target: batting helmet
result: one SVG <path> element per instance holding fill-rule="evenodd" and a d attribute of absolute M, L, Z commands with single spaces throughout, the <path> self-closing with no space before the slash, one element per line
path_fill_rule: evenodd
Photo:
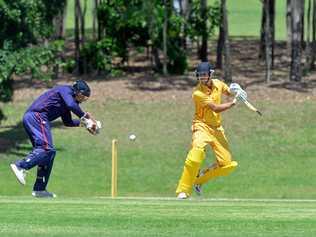
<path fill-rule="evenodd" d="M 207 62 L 202 62 L 200 63 L 199 63 L 196 69 L 195 74 L 196 72 L 196 77 L 198 77 L 202 74 L 208 74 L 209 78 L 211 75 L 215 70 L 214 66 Z"/>
<path fill-rule="evenodd" d="M 73 88 L 75 92 L 76 93 L 80 92 L 81 94 L 85 96 L 90 97 L 91 91 L 88 85 L 85 81 L 82 80 L 78 80 L 73 84 Z"/>

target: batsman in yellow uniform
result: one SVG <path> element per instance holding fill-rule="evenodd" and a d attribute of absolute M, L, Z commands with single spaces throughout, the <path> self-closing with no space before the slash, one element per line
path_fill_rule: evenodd
<path fill-rule="evenodd" d="M 233 96 L 228 86 L 223 82 L 219 80 L 211 78 L 215 68 L 207 62 L 201 62 L 196 69 L 196 75 L 199 82 L 192 95 L 195 106 L 195 113 L 192 126 L 192 145 L 185 161 L 183 172 L 178 185 L 176 192 L 178 198 L 183 199 L 188 198 L 191 194 L 193 186 L 197 193 L 201 193 L 201 186 L 213 178 L 220 176 L 226 176 L 235 169 L 238 165 L 236 161 L 233 161 L 227 140 L 221 122 L 221 112 L 231 108 L 236 104 L 237 96 L 230 102 L 225 103 L 221 103 L 222 94 L 229 96 Z M 207 145 L 210 145 L 215 154 L 216 160 L 215 164 L 203 171 L 199 172 L 201 165 L 205 158 L 205 149 Z"/>

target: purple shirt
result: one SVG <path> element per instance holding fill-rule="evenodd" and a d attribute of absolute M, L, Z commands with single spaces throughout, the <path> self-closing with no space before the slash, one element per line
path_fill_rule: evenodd
<path fill-rule="evenodd" d="M 47 91 L 38 97 L 31 105 L 26 112 L 39 112 L 43 118 L 49 121 L 53 121 L 59 117 L 61 117 L 63 122 L 66 126 L 79 126 L 80 122 L 79 120 L 72 120 L 71 113 L 72 112 L 80 118 L 85 114 L 79 106 L 79 103 L 75 99 L 75 95 L 72 86 L 64 85 L 60 85 L 53 88 Z"/>

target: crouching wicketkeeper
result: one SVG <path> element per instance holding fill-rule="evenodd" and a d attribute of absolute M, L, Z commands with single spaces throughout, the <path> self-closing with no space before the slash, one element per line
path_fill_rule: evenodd
<path fill-rule="evenodd" d="M 35 100 L 25 113 L 23 119 L 23 124 L 26 132 L 31 140 L 33 147 L 32 152 L 25 158 L 21 160 L 18 160 L 10 165 L 12 170 L 20 183 L 25 185 L 26 181 L 25 182 L 26 171 L 36 166 L 37 166 L 37 177 L 33 189 L 32 195 L 36 197 L 55 197 L 56 195 L 46 190 L 53 164 L 56 151 L 53 144 L 51 130 L 51 121 L 61 117 L 62 120 L 65 126 L 72 127 L 76 127 L 80 126 L 80 123 L 84 124 L 90 133 L 95 134 L 98 132 L 101 127 L 100 122 L 95 120 L 92 115 L 86 112 L 83 112 L 79 105 L 82 102 L 87 101 L 90 95 L 90 89 L 86 82 L 82 80 L 77 80 L 73 86 L 63 85 L 56 86 L 44 93 Z M 79 120 L 72 120 L 71 111 L 81 119 Z"/>

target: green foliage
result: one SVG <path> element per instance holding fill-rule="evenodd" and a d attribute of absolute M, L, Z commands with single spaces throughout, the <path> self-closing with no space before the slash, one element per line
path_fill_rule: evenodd
<path fill-rule="evenodd" d="M 187 26 L 187 32 L 186 32 L 192 40 L 196 41 L 198 37 L 203 35 L 204 34 L 203 29 L 204 21 L 201 16 L 201 13 L 200 0 L 194 0 L 192 3 L 192 9 Z M 212 5 L 208 5 L 207 10 L 207 27 L 208 25 L 207 33 L 209 37 L 213 35 L 216 28 L 219 26 L 220 22 L 220 5 L 218 1 L 216 0 Z"/>
<path fill-rule="evenodd" d="M 112 43 L 116 53 L 125 61 L 127 60 L 128 46 L 142 46 L 146 45 L 149 38 L 147 25 L 145 19 L 142 9 L 142 1 L 138 0 L 128 1 L 120 0 L 109 2 L 105 1 L 100 3 L 97 13 L 100 26 L 105 29 L 107 38 L 113 39 Z"/>
<path fill-rule="evenodd" d="M 182 48 L 181 41 L 181 26 L 184 22 L 183 18 L 180 15 L 176 14 L 173 10 L 173 14 L 170 15 L 168 25 L 168 33 L 167 31 L 168 37 L 167 51 L 168 57 L 168 72 L 174 74 L 183 74 L 185 71 L 187 67 L 187 59 L 185 50 Z"/>
<path fill-rule="evenodd" d="M 168 72 L 174 74 L 183 74 L 187 68 L 188 64 L 187 63 L 187 58 L 185 52 L 180 46 L 181 45 L 174 43 L 177 41 L 173 41 L 168 44 L 168 51 L 167 49 L 169 61 L 168 62 Z"/>
<path fill-rule="evenodd" d="M 1 125 L 1 121 L 6 119 L 6 117 L 1 109 L 0 110 L 0 123 Z"/>
<path fill-rule="evenodd" d="M 13 95 L 12 81 L 11 77 L 13 73 L 18 74 L 31 73 L 32 77 L 46 79 L 50 78 L 50 69 L 43 70 L 42 66 L 45 65 L 47 68 L 56 59 L 55 54 L 61 47 L 62 43 L 54 43 L 48 47 L 42 46 L 30 47 L 30 44 L 35 44 L 44 38 L 48 38 L 52 30 L 53 17 L 58 14 L 64 7 L 66 0 L 0 0 L 0 101 L 9 101 Z M 58 59 L 54 64 L 59 63 Z"/>
<path fill-rule="evenodd" d="M 167 5 L 162 1 L 158 0 L 148 1 L 135 0 L 131 1 L 117 0 L 119 1 L 102 1 L 99 6 L 98 11 L 98 18 L 101 29 L 104 30 L 107 38 L 111 38 L 114 46 L 114 52 L 125 61 L 127 60 L 128 50 L 129 47 L 147 47 L 150 40 L 152 48 L 163 50 L 163 25 L 166 11 L 168 16 L 167 38 L 168 42 L 167 46 L 168 60 L 168 69 L 169 73 L 183 74 L 187 67 L 187 59 L 185 51 L 181 42 L 184 33 L 195 40 L 204 33 L 201 26 L 203 22 L 200 12 L 200 1 L 196 0 L 191 4 L 193 5 L 188 22 L 175 10 L 170 1 Z M 207 8 L 207 20 L 208 29 L 207 33 L 209 36 L 213 34 L 215 28 L 219 25 L 220 9 L 218 1 Z M 186 23 L 186 33 L 181 31 Z M 155 65 L 159 67 L 162 65 Z M 156 68 L 159 70 L 162 68 Z"/>
<path fill-rule="evenodd" d="M 7 43 L 4 50 L 0 50 L 0 101 L 6 102 L 10 100 L 13 94 L 12 81 L 11 77 L 15 70 L 16 64 L 17 59 L 18 59 L 16 54 L 11 52 L 9 49 L 10 46 Z"/>
<path fill-rule="evenodd" d="M 150 39 L 153 47 L 162 49 L 162 28 L 164 17 L 164 7 L 162 1 L 154 1 L 150 3 L 146 1 L 135 0 L 133 1 L 126 1 L 120 0 L 113 2 L 105 1 L 101 3 L 98 9 L 98 17 L 101 27 L 104 27 L 106 32 L 106 38 L 112 39 L 112 41 L 107 40 L 112 46 L 111 52 L 122 58 L 123 62 L 127 60 L 128 50 L 129 46 L 138 47 L 147 47 Z M 168 31 L 168 53 L 169 61 L 168 66 L 169 72 L 182 74 L 185 70 L 187 65 L 186 60 L 186 56 L 180 44 L 180 38 L 179 38 L 182 20 L 181 17 L 170 12 L 169 26 Z M 104 59 L 102 60 L 101 65 L 105 65 Z M 109 48 L 110 44 L 106 46 Z"/>
<path fill-rule="evenodd" d="M 28 43 L 35 43 L 44 37 L 48 37 L 52 31 L 52 20 L 54 15 L 58 14 L 65 4 L 65 0 L 0 0 L 0 47 L 1 49 L 6 41 L 11 41 L 13 49 L 24 47 L 26 47 Z"/>
<path fill-rule="evenodd" d="M 65 61 L 62 65 L 63 68 L 66 72 L 71 73 L 75 70 L 76 65 L 76 61 L 72 58 L 70 60 L 69 58 L 66 62 Z"/>
<path fill-rule="evenodd" d="M 13 73 L 17 75 L 21 75 L 26 73 L 30 73 L 32 77 L 38 79 L 47 80 L 51 78 L 52 70 L 53 66 L 57 64 L 61 64 L 61 61 L 56 58 L 56 56 L 63 48 L 63 41 L 56 41 L 46 46 L 42 46 L 23 48 L 19 50 L 13 51 L 9 44 L 5 44 L 4 49 L 0 50 L 0 101 L 9 101 L 13 93 L 12 86 L 12 81 L 11 77 Z"/>
<path fill-rule="evenodd" d="M 91 42 L 86 44 L 82 50 L 81 54 L 82 58 L 86 60 L 88 68 L 88 72 L 94 69 L 107 72 L 111 71 L 112 65 L 112 58 L 114 55 L 116 51 L 115 44 L 112 39 L 108 38 L 105 38 L 97 42 Z"/>

